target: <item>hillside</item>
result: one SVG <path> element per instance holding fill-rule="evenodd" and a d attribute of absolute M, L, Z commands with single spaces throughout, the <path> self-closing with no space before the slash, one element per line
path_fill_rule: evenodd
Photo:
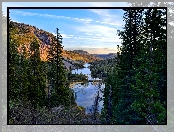
<path fill-rule="evenodd" d="M 110 59 L 115 57 L 116 55 L 116 53 L 110 53 L 108 54 L 90 54 L 92 55 L 99 58 L 106 59 Z"/>
<path fill-rule="evenodd" d="M 86 54 L 79 53 L 75 51 L 70 51 L 64 50 L 63 52 L 63 56 L 68 58 L 69 59 L 74 60 L 78 61 L 76 60 L 86 62 L 91 62 L 99 60 L 103 60 L 102 59 L 89 54 L 90 53 Z"/>
<path fill-rule="evenodd" d="M 82 50 L 73 50 L 74 52 L 84 55 L 88 55 L 90 54 L 86 51 Z"/>
<path fill-rule="evenodd" d="M 23 44 L 26 48 L 28 53 L 29 51 L 30 43 L 36 38 L 40 45 L 40 57 L 42 61 L 47 61 L 47 57 L 48 53 L 47 53 L 49 46 L 49 45 L 52 41 L 52 39 L 54 36 L 53 34 L 48 32 L 41 29 L 38 29 L 37 27 L 22 23 L 19 23 L 11 21 L 12 22 L 14 26 L 16 31 L 15 32 L 14 38 L 20 45 L 18 49 L 19 49 L 19 52 Z M 91 62 L 99 60 L 101 60 L 102 59 L 89 54 L 82 54 L 76 51 L 71 51 L 63 50 L 63 51 L 62 55 L 64 59 L 63 61 L 65 66 L 69 69 L 71 65 L 71 69 L 73 69 L 77 67 L 79 65 L 85 62 Z"/>

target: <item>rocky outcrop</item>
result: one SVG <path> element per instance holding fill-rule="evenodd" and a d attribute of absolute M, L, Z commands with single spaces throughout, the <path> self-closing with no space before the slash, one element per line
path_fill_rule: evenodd
<path fill-rule="evenodd" d="M 28 53 L 30 47 L 30 43 L 35 39 L 37 39 L 40 45 L 40 54 L 41 60 L 46 61 L 47 61 L 48 51 L 50 44 L 51 43 L 52 43 L 54 35 L 53 34 L 48 32 L 41 29 L 39 29 L 34 26 L 28 25 L 30 24 L 19 23 L 11 21 L 16 29 L 17 29 L 17 32 L 15 36 L 17 40 L 18 40 L 20 44 L 19 51 L 20 51 L 22 45 L 24 45 L 26 48 Z M 97 60 L 99 58 L 96 58 L 92 56 L 86 51 L 81 50 L 77 50 L 71 51 L 63 50 L 62 56 L 64 57 L 63 62 L 66 68 L 69 69 L 74 69 L 78 67 L 82 67 L 83 66 L 84 62 L 88 62 Z"/>
<path fill-rule="evenodd" d="M 74 52 L 84 55 L 88 55 L 90 54 L 86 51 L 80 50 L 73 50 Z"/>
<path fill-rule="evenodd" d="M 71 63 L 65 59 L 63 61 L 64 65 L 68 70 L 72 69 L 76 69 L 77 67 L 73 64 L 75 63 Z M 73 61 L 72 60 L 72 62 L 73 62 Z"/>

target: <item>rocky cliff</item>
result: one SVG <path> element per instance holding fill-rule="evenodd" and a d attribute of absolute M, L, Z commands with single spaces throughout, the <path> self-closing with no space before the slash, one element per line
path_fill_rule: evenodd
<path fill-rule="evenodd" d="M 49 46 L 53 39 L 51 38 L 55 37 L 53 34 L 43 30 L 31 25 L 22 23 L 19 23 L 11 21 L 16 29 L 15 39 L 17 40 L 20 45 L 19 48 L 19 52 L 21 47 L 23 44 L 26 48 L 29 53 L 29 51 L 30 43 L 35 39 L 37 39 L 40 45 L 40 54 L 41 60 L 46 61 L 47 61 L 47 57 L 48 53 L 47 53 Z M 102 60 L 99 58 L 95 57 L 91 55 L 86 51 L 79 50 L 73 51 L 71 51 L 63 50 L 62 57 L 63 55 L 64 61 L 63 59 L 64 64 L 68 70 L 71 66 L 71 69 L 75 69 L 79 64 L 82 64 L 86 62 L 90 62 L 98 60 Z"/>

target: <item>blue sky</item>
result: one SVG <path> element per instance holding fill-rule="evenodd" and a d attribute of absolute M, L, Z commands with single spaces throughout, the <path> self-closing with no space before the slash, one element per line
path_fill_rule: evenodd
<path fill-rule="evenodd" d="M 59 28 L 59 32 L 63 37 L 63 41 L 62 45 L 63 45 L 65 50 L 85 50 L 92 54 L 98 53 L 98 54 L 116 53 L 117 47 L 121 42 L 120 38 L 116 34 L 118 29 L 122 29 L 123 23 L 122 19 L 124 11 L 119 9 L 10 9 L 10 18 L 14 21 L 28 24 L 47 31 L 51 33 L 55 34 L 56 28 Z M 15 7 L 26 6 L 44 6 L 48 7 L 55 6 L 53 7 L 60 6 L 71 6 L 71 7 L 79 5 L 80 7 L 85 6 L 89 6 L 87 7 L 93 6 L 97 7 L 98 6 L 115 6 L 119 7 L 120 6 L 124 7 L 128 5 L 125 3 L 106 3 L 102 2 L 98 3 L 94 2 L 84 2 L 86 3 L 74 2 L 76 3 L 69 2 L 69 4 L 61 2 L 56 2 L 58 3 L 52 2 L 48 3 L 44 2 L 38 2 L 34 4 L 29 2 L 10 2 L 4 3 L 3 1 L 2 6 L 2 10 L 6 16 L 6 7 L 10 7 L 17 6 Z"/>

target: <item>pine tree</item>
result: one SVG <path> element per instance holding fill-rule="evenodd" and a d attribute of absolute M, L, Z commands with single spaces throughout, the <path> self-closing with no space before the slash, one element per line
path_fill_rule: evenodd
<path fill-rule="evenodd" d="M 139 97 L 139 100 L 136 100 L 133 105 L 137 112 L 138 111 L 146 120 L 146 124 L 165 124 L 166 115 L 166 111 L 165 107 L 166 103 L 166 65 L 166 32 L 164 27 L 166 26 L 166 19 L 161 16 L 165 16 L 165 12 L 160 11 L 162 10 L 152 9 L 148 9 L 145 14 L 144 36 L 145 36 L 143 40 L 140 44 L 141 45 L 141 49 L 139 54 L 136 59 L 139 64 L 140 64 L 138 68 L 136 70 L 136 74 L 135 76 L 136 82 L 135 86 L 131 87 L 136 90 L 136 96 Z"/>
<path fill-rule="evenodd" d="M 142 32 L 143 18 L 142 20 L 143 13 L 143 9 L 126 9 L 124 14 L 123 19 L 125 22 L 124 30 L 119 33 L 120 37 L 122 40 L 122 46 L 117 48 L 121 50 L 117 55 L 119 62 L 119 64 L 114 67 L 114 73 L 109 76 L 112 76 L 108 78 L 108 83 L 107 81 L 105 90 L 106 94 L 104 95 L 106 99 L 104 100 L 107 100 L 108 96 L 107 92 L 109 88 L 108 86 L 111 85 L 113 94 L 112 101 L 113 105 L 112 110 L 113 115 L 112 116 L 112 120 L 114 124 L 137 124 L 137 123 L 142 121 L 143 120 L 139 115 L 139 113 L 134 110 L 132 106 L 132 102 L 133 104 L 135 100 L 137 100 L 134 95 L 135 91 L 130 87 L 136 82 L 134 78 L 135 72 L 135 67 L 139 66 L 134 59 L 137 55 L 139 51 L 140 48 L 139 43 L 141 41 L 142 37 Z M 113 79 L 110 79 L 115 77 L 113 81 L 109 81 Z M 105 102 L 104 103 L 106 106 Z"/>
<path fill-rule="evenodd" d="M 27 100 L 28 102 L 28 99 L 26 95 L 27 95 L 28 89 L 28 85 L 30 81 L 30 78 L 28 76 L 28 72 L 29 68 L 30 68 L 28 64 L 29 64 L 29 60 L 27 60 L 27 57 L 26 48 L 23 44 L 19 49 L 18 47 L 19 51 L 18 50 L 19 54 L 18 69 L 19 74 L 15 77 L 18 78 L 18 89 L 20 89 L 20 95 L 19 93 L 20 98 L 19 98 L 24 104 Z"/>
<path fill-rule="evenodd" d="M 125 13 L 123 18 L 125 22 L 124 32 L 123 30 L 120 34 L 122 41 L 121 53 L 119 56 L 120 62 L 119 66 L 120 70 L 118 74 L 120 80 L 119 89 L 119 99 L 117 103 L 116 101 L 116 111 L 113 112 L 117 113 L 118 110 L 119 112 L 120 113 L 115 115 L 117 115 L 118 119 L 118 123 L 125 124 L 136 124 L 139 119 L 138 118 L 138 113 L 137 113 L 132 109 L 131 105 L 136 99 L 134 96 L 134 90 L 132 90 L 131 85 L 135 83 L 135 81 L 133 77 L 135 73 L 133 68 L 138 66 L 136 62 L 134 62 L 134 59 L 138 53 L 140 48 L 138 44 L 140 42 L 141 36 L 141 27 L 143 23 L 142 18 L 143 13 L 143 9 L 128 9 L 124 11 L 126 12 Z"/>
<path fill-rule="evenodd" d="M 45 91 L 46 87 L 46 76 L 43 67 L 43 62 L 41 62 L 40 55 L 39 44 L 37 40 L 35 38 L 34 40 L 30 45 L 30 55 L 29 59 L 30 63 L 29 64 L 30 68 L 29 73 L 30 82 L 28 86 L 28 97 L 32 104 L 35 110 L 38 106 L 43 107 L 45 105 L 45 101 L 46 95 Z"/>
<path fill-rule="evenodd" d="M 9 61 L 8 59 L 9 76 L 8 74 L 9 80 L 8 79 L 9 84 L 9 88 L 7 89 L 9 89 L 8 93 L 9 91 L 9 96 L 8 96 L 10 100 L 14 100 L 19 98 L 20 96 L 20 91 L 18 82 L 19 80 L 18 75 L 20 74 L 18 70 L 18 65 L 20 60 L 19 56 L 18 49 L 17 49 L 19 45 L 15 39 L 14 38 L 16 32 L 18 32 L 16 28 L 14 26 L 12 22 L 13 21 L 9 21 L 9 38 L 8 51 L 8 55 Z"/>
<path fill-rule="evenodd" d="M 115 124 L 117 120 L 117 116 L 116 114 L 118 114 L 118 111 L 115 113 L 115 104 L 118 103 L 119 99 L 118 97 L 120 96 L 119 93 L 120 95 L 119 82 L 120 81 L 118 77 L 119 67 L 117 63 L 118 63 L 118 58 L 115 58 L 116 62 L 115 61 L 115 66 L 111 69 L 110 69 L 109 73 L 111 73 L 107 76 L 106 83 L 104 93 L 104 110 L 102 111 L 102 115 L 104 115 L 103 118 L 105 118 L 104 122 L 102 123 L 111 124 Z"/>
<path fill-rule="evenodd" d="M 71 92 L 68 86 L 68 84 L 66 74 L 67 74 L 64 68 L 62 55 L 63 49 L 62 44 L 61 46 L 62 41 L 60 39 L 62 38 L 60 34 L 58 32 L 58 28 L 57 31 L 57 39 L 55 36 L 53 39 L 48 52 L 49 53 L 48 58 L 49 64 L 48 62 L 49 68 L 48 72 L 49 88 L 49 94 L 48 98 L 49 102 L 48 103 L 49 107 L 55 107 L 59 105 L 69 105 L 71 100 L 69 97 L 71 94 Z"/>

